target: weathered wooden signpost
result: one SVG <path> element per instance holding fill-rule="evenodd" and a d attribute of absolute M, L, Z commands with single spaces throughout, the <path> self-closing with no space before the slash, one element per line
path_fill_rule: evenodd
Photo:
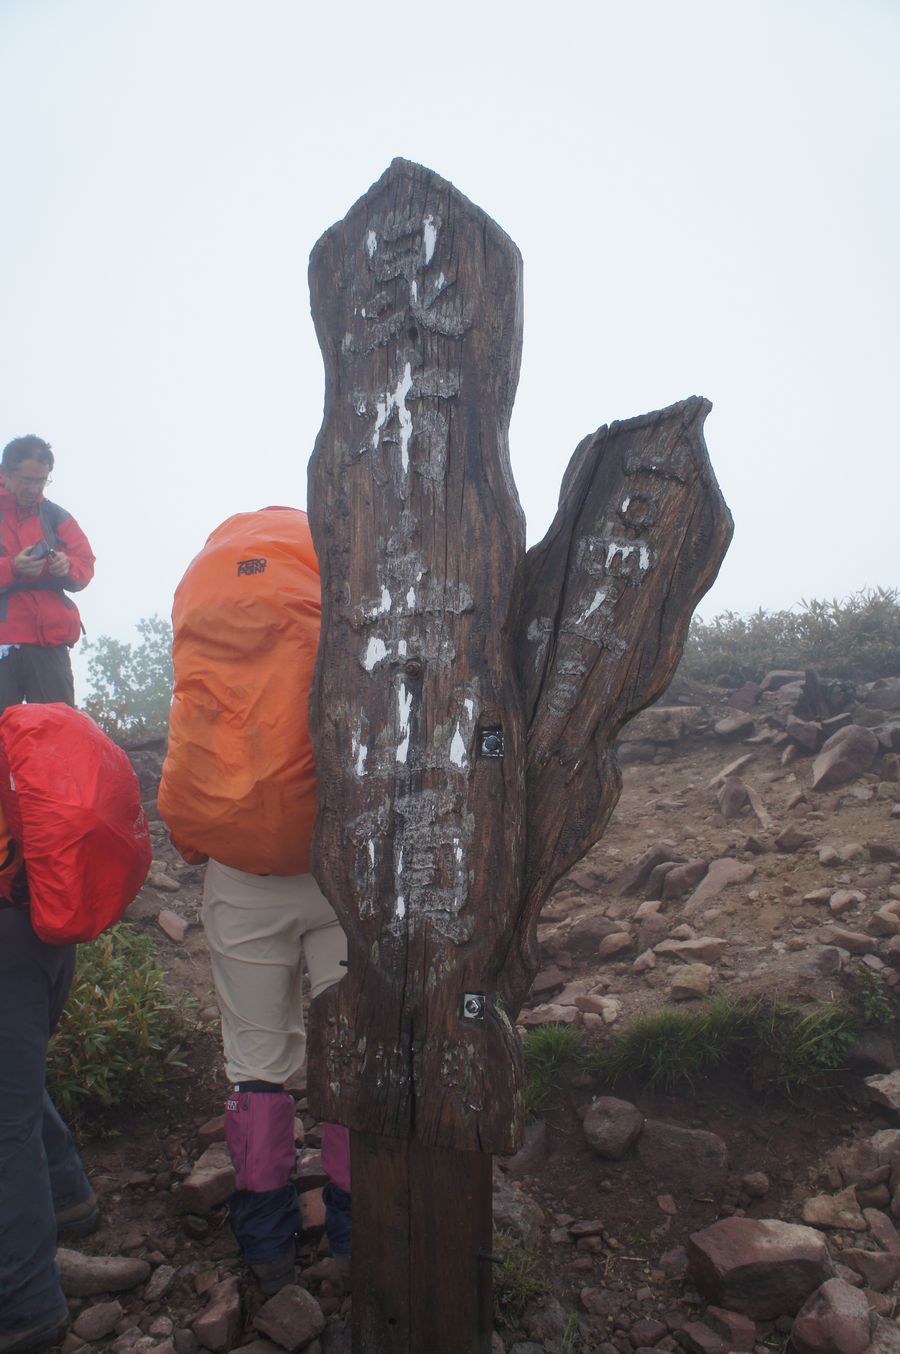
<path fill-rule="evenodd" d="M 444 180 L 421 166 L 398 160 L 317 246 L 310 264 L 312 308 L 326 371 L 325 412 L 310 471 L 310 518 L 322 570 L 323 622 L 312 709 L 320 787 L 314 868 L 349 937 L 348 975 L 312 1007 L 309 1097 L 315 1113 L 352 1129 L 353 1209 L 353 1337 L 356 1354 L 484 1354 L 491 1345 L 491 1156 L 516 1149 L 522 1128 L 523 1063 L 514 1021 L 535 972 L 535 928 L 540 906 L 554 882 L 600 837 L 619 795 L 620 781 L 611 744 L 622 724 L 662 693 L 674 673 L 693 608 L 714 578 L 730 539 L 731 520 L 708 462 L 701 428 L 710 405 L 700 398 L 599 430 L 577 448 L 564 480 L 559 510 L 544 542 L 525 554 L 524 525 L 509 465 L 507 433 L 518 375 L 522 336 L 521 256 L 494 222 Z"/>

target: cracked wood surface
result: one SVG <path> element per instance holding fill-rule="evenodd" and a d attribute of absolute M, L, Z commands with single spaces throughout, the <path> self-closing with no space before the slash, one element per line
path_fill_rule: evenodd
<path fill-rule="evenodd" d="M 577 447 L 564 478 L 557 515 L 543 541 L 528 553 L 525 597 L 518 629 L 519 658 L 527 721 L 527 863 L 514 951 L 504 968 L 504 989 L 509 1006 L 518 1013 L 536 971 L 535 929 L 541 905 L 555 882 L 601 837 L 620 795 L 622 783 L 612 744 L 623 725 L 664 693 L 679 663 L 693 610 L 714 580 L 732 535 L 732 521 L 711 468 L 702 431 L 711 404 L 696 396 L 666 409 L 601 428 Z"/>
<path fill-rule="evenodd" d="M 309 1099 L 314 1113 L 362 1132 L 455 1150 L 510 1151 L 522 1132 L 521 1047 L 512 1023 L 535 971 L 534 932 L 541 903 L 556 880 L 600 837 L 622 786 L 611 744 L 624 723 L 663 692 L 677 666 L 692 611 L 715 577 L 731 536 L 731 520 L 709 464 L 701 428 L 710 404 L 696 397 L 662 411 L 601 428 L 578 446 L 563 481 L 559 511 L 545 539 L 525 556 L 523 521 L 509 467 L 507 433 L 521 353 L 521 262 L 517 249 L 495 223 L 442 179 L 420 166 L 397 162 L 316 246 L 309 265 L 313 313 L 326 371 L 326 410 L 310 469 L 310 520 L 322 570 L 322 633 L 311 710 L 320 791 L 313 868 L 348 934 L 348 974 L 311 1006 Z M 485 995 L 485 1020 L 466 1022 L 460 1005 L 466 992 Z M 495 732 L 503 734 L 503 757 L 481 755 Z"/>
<path fill-rule="evenodd" d="M 444 181 L 423 168 L 395 160 L 389 171 L 315 247 L 310 268 L 313 313 L 326 367 L 326 414 L 311 464 L 310 519 L 322 571 L 322 630 L 311 713 L 320 786 L 313 869 L 348 933 L 348 975 L 316 1003 L 310 1025 L 312 1085 L 316 1114 L 381 1136 L 414 1136 L 424 1144 L 500 1153 L 513 1147 L 521 1118 L 522 1066 L 518 1036 L 498 991 L 499 969 L 519 906 L 524 848 L 524 725 L 512 638 L 524 572 L 524 525 L 509 467 L 507 432 L 521 354 L 521 261 L 517 248 L 489 218 Z M 464 993 L 485 994 L 485 1019 L 468 1023 L 460 1017 Z M 504 757 L 481 756 L 484 730 L 502 730 Z"/>

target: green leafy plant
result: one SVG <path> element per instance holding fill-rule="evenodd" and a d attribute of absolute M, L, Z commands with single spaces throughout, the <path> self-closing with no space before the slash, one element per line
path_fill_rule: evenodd
<path fill-rule="evenodd" d="M 776 1003 L 760 1005 L 761 1035 L 769 1069 L 767 1080 L 773 1086 L 790 1095 L 807 1088 L 819 1089 L 831 1084 L 834 1074 L 845 1068 L 848 1052 L 859 1033 L 860 1023 L 853 1012 L 842 1006 L 824 1006 L 810 1012 L 800 1012 Z"/>
<path fill-rule="evenodd" d="M 881 1025 L 889 1023 L 895 1018 L 895 1010 L 890 997 L 890 990 L 882 974 L 863 964 L 856 974 L 856 999 L 860 1009 L 862 1020 L 865 1025 Z"/>
<path fill-rule="evenodd" d="M 171 624 L 155 615 L 136 624 L 140 642 L 133 644 L 117 640 L 105 635 L 83 646 L 88 658 L 89 693 L 83 708 L 109 736 L 121 740 L 165 735 L 167 729 L 173 682 Z"/>
<path fill-rule="evenodd" d="M 114 1108 L 138 1106 L 149 1102 L 163 1084 L 166 1068 L 178 1064 L 184 1021 L 182 1009 L 173 1001 L 155 957 L 153 941 L 122 923 L 101 934 L 94 942 L 79 947 L 76 972 L 68 1002 L 51 1042 L 48 1059 L 48 1089 L 64 1117 L 74 1119 L 97 1116 Z"/>
<path fill-rule="evenodd" d="M 530 1302 L 539 1302 L 546 1298 L 548 1291 L 547 1283 L 538 1275 L 538 1258 L 526 1250 L 503 1232 L 496 1232 L 494 1236 L 494 1251 L 499 1262 L 495 1271 L 494 1286 L 494 1296 L 497 1315 L 500 1320 L 517 1320 Z"/>
<path fill-rule="evenodd" d="M 529 1118 L 535 1118 L 549 1109 L 557 1086 L 557 1077 L 565 1067 L 579 1060 L 583 1051 L 583 1040 L 580 1032 L 576 1027 L 550 1022 L 527 1031 L 523 1041 L 527 1075 L 525 1095 L 525 1109 Z"/>
<path fill-rule="evenodd" d="M 858 592 L 844 599 L 803 599 L 797 609 L 769 612 L 761 609 L 747 617 L 728 611 L 707 622 L 697 616 L 692 623 L 679 672 L 696 680 L 733 684 L 760 679 L 771 669 L 815 667 L 828 676 L 852 682 L 866 681 L 900 672 L 900 593 L 897 589 L 875 588 Z"/>

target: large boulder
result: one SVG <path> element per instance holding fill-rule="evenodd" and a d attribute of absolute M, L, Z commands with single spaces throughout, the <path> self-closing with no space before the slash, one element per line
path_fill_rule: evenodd
<path fill-rule="evenodd" d="M 834 1274 L 824 1235 L 813 1228 L 779 1221 L 731 1217 L 723 1219 L 692 1235 L 688 1241 L 689 1275 L 700 1292 L 710 1301 L 761 1321 L 796 1313 L 810 1295 Z"/>
<path fill-rule="evenodd" d="M 825 742 L 813 765 L 812 778 L 812 789 L 821 791 L 843 786 L 869 770 L 873 766 L 879 750 L 878 737 L 869 729 L 857 724 L 851 724 L 839 730 Z"/>

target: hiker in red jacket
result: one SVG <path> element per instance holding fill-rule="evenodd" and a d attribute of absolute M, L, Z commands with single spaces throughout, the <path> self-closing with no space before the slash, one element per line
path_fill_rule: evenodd
<path fill-rule="evenodd" d="M 69 650 L 81 635 L 81 621 L 77 607 L 67 594 L 84 588 L 93 577 L 94 557 L 89 542 L 74 518 L 65 510 L 43 497 L 55 461 L 50 444 L 32 434 L 9 441 L 2 454 L 0 497 L 0 710 L 22 701 L 74 703 L 74 686 Z"/>

